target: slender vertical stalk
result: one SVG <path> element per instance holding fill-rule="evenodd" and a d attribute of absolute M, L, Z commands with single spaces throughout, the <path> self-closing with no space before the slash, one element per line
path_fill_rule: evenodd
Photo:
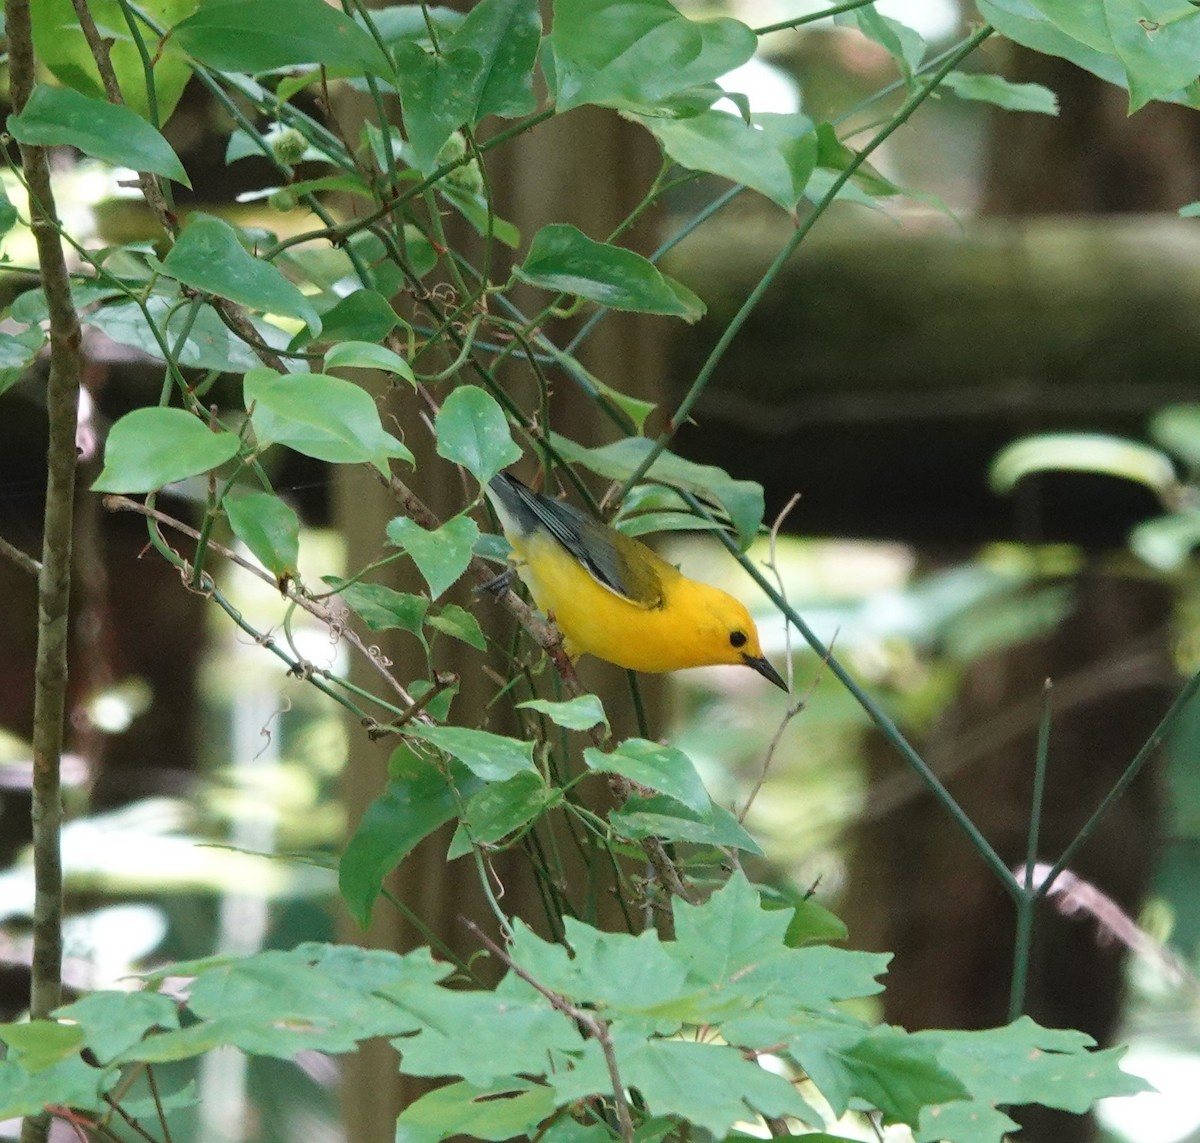
<path fill-rule="evenodd" d="M 1024 1010 L 1032 945 L 1035 911 L 1038 895 L 1034 881 L 1034 870 L 1040 843 L 1040 833 L 1048 758 L 1051 721 L 1052 682 L 1047 678 L 1043 692 L 1043 704 L 1038 736 L 1029 826 L 1027 834 L 1026 859 L 1020 894 L 1015 897 L 1017 910 L 1014 950 L 1014 962 L 1010 988 L 1009 1020 L 1015 1020 Z"/>
<path fill-rule="evenodd" d="M 67 677 L 67 656 L 72 524 L 76 462 L 76 430 L 80 376 L 80 328 L 71 297 L 69 278 L 59 234 L 47 154 L 43 147 L 20 145 L 22 168 L 30 194 L 30 222 L 36 242 L 50 322 L 50 365 L 48 387 L 49 438 L 42 563 L 39 578 L 39 607 L 34 712 L 32 813 L 35 884 L 30 1016 L 46 1017 L 61 1000 L 62 900 L 60 762 L 62 754 Z M 29 0 L 5 0 L 12 106 L 18 114 L 27 102 L 36 79 Z M 48 1135 L 48 1116 L 27 1118 L 22 1128 L 22 1143 L 40 1143 Z"/>

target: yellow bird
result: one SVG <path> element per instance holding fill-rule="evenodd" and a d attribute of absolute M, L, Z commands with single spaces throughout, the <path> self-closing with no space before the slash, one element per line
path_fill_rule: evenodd
<path fill-rule="evenodd" d="M 516 558 L 516 571 L 528 587 L 537 607 L 553 617 L 565 638 L 565 650 L 573 658 L 586 653 L 626 668 L 650 673 L 701 666 L 725 664 L 746 665 L 786 691 L 786 683 L 762 652 L 756 627 L 745 606 L 726 592 L 688 578 L 645 545 L 563 502 L 538 494 L 505 472 L 491 479 L 487 491 Z"/>

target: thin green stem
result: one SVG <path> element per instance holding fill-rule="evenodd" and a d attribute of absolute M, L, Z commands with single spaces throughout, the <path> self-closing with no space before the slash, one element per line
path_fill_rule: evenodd
<path fill-rule="evenodd" d="M 141 61 L 147 96 L 147 112 L 150 123 L 157 129 L 161 126 L 152 58 L 128 0 L 117 0 Z"/>
<path fill-rule="evenodd" d="M 1010 984 L 1009 1021 L 1015 1020 L 1024 1010 L 1038 897 L 1034 881 L 1034 870 L 1040 842 L 1040 833 L 1049 750 L 1052 707 L 1051 703 L 1052 683 L 1047 678 L 1043 692 L 1043 700 L 1035 759 L 1034 777 L 1022 891 L 1016 902 L 1017 910 L 1013 969 Z"/>
<path fill-rule="evenodd" d="M 1123 795 L 1164 740 L 1174 724 L 1200 689 L 1200 670 L 1185 684 L 1155 729 L 1128 765 L 1112 789 L 1082 827 L 1038 887 L 1037 897 L 1044 897 L 1052 887 L 1059 874 L 1068 867 L 1081 847 L 1087 842 L 1115 802 Z"/>
<path fill-rule="evenodd" d="M 992 26 L 984 24 L 954 50 L 924 84 L 911 94 L 894 116 L 853 158 L 833 182 L 827 192 L 781 250 L 728 324 L 666 428 L 654 442 L 641 461 L 623 483 L 615 499 L 619 503 L 634 485 L 643 478 L 687 419 L 734 339 L 784 266 L 853 176 L 873 153 L 899 128 L 936 89 L 948 73 L 983 43 L 993 32 Z"/>
<path fill-rule="evenodd" d="M 631 699 L 634 709 L 639 735 L 645 739 L 650 738 L 649 725 L 637 675 L 633 670 L 627 670 L 626 675 L 629 686 Z"/>
<path fill-rule="evenodd" d="M 862 8 L 874 3 L 876 0 L 846 0 L 848 1 L 817 12 L 809 13 L 772 24 L 752 29 L 754 34 L 759 37 L 780 31 L 793 29 L 829 18 L 845 12 Z"/>
<path fill-rule="evenodd" d="M 852 695 L 879 730 L 959 827 L 1008 892 L 1017 900 L 1021 895 L 1021 887 L 1003 860 L 884 710 L 859 684 L 776 588 L 739 549 L 735 541 L 720 527 L 715 527 L 715 535 L 784 616 L 796 629 L 831 672 Z M 718 523 L 710 511 L 689 490 L 674 488 L 696 515 L 714 525 Z"/>

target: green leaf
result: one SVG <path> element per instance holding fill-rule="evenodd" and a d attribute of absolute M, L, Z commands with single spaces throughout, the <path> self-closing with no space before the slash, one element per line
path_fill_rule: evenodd
<path fill-rule="evenodd" d="M 0 183 L 0 236 L 8 233 L 19 221 L 19 213 L 11 201 L 5 188 Z"/>
<path fill-rule="evenodd" d="M 973 1099 L 923 1110 L 917 1139 L 923 1143 L 946 1139 L 947 1143 L 999 1143 L 1006 1119 L 996 1108 L 1037 1103 L 1077 1114 L 1086 1113 L 1098 1098 L 1134 1094 L 1152 1089 L 1143 1079 L 1120 1070 L 1119 1063 L 1126 1049 L 1089 1050 L 1095 1041 L 1080 1031 L 1043 1028 L 1026 1016 L 1005 1027 L 979 1031 L 921 1031 L 910 1038 L 935 1050 L 941 1065 L 965 1084 Z M 992 1129 L 981 1132 L 983 1123 Z"/>
<path fill-rule="evenodd" d="M 655 461 L 647 473 L 647 478 L 689 491 L 699 499 L 719 505 L 731 522 L 741 548 L 746 549 L 757 534 L 764 512 L 764 494 L 761 485 L 750 481 L 735 480 L 720 468 L 697 464 L 665 451 Z M 550 441 L 564 458 L 610 480 L 624 480 L 634 472 L 653 443 L 645 438 L 627 438 L 609 445 L 590 449 L 552 432 Z"/>
<path fill-rule="evenodd" d="M 704 312 L 705 306 L 691 291 L 664 275 L 647 259 L 632 251 L 593 240 L 569 224 L 556 223 L 543 226 L 536 235 L 524 262 L 512 272 L 521 280 L 551 291 L 570 294 L 615 309 L 677 316 L 694 323 Z"/>
<path fill-rule="evenodd" d="M 384 879 L 422 839 L 457 815 L 460 797 L 467 797 L 479 787 L 478 781 L 469 774 L 452 770 L 454 785 L 428 758 L 418 755 L 408 745 L 401 745 L 393 754 L 389 763 L 390 780 L 383 793 L 370 804 L 347 844 L 339 865 L 339 888 L 348 908 L 360 925 L 366 927 Z"/>
<path fill-rule="evenodd" d="M 1113 55 L 1093 49 L 1063 32 L 1043 16 L 1029 0 L 977 0 L 977 6 L 983 18 L 1008 39 L 1042 53 L 1063 58 L 1117 86 L 1126 86 L 1125 72 L 1119 61 Z"/>
<path fill-rule="evenodd" d="M 1200 512 L 1184 511 L 1167 514 L 1143 521 L 1134 527 L 1128 537 L 1130 549 L 1149 566 L 1167 573 L 1178 572 L 1185 566 L 1200 542 Z"/>
<path fill-rule="evenodd" d="M 315 944 L 304 944 L 290 950 L 272 950 L 249 957 L 234 958 L 203 968 L 189 986 L 188 1008 L 199 1021 L 181 1030 L 152 1036 L 124 1056 L 125 1061 L 183 1059 L 209 1047 L 231 1045 L 251 1054 L 287 1058 L 303 1050 L 352 1052 L 362 1038 L 415 1032 L 419 1022 L 391 999 L 392 995 L 431 986 L 438 971 L 421 951 L 404 958 L 366 954 Z"/>
<path fill-rule="evenodd" d="M 818 144 L 818 169 L 814 172 L 806 191 L 806 196 L 817 202 L 827 193 L 834 180 L 834 173 L 839 174 L 858 161 L 858 153 L 839 139 L 834 128 L 830 123 L 823 122 L 816 125 Z M 873 196 L 889 197 L 903 193 L 897 186 L 867 163 L 859 163 L 852 177 L 852 181 L 841 188 L 838 196 L 873 208 L 877 206 Z"/>
<path fill-rule="evenodd" d="M 169 484 L 210 471 L 237 455 L 240 444 L 238 435 L 225 431 L 213 432 L 197 417 L 181 409 L 152 407 L 137 409 L 120 418 L 113 426 L 106 442 L 104 467 L 92 486 L 93 491 L 116 493 L 150 492 Z"/>
<path fill-rule="evenodd" d="M 724 984 L 747 968 L 770 958 L 787 955 L 786 935 L 789 919 L 786 910 L 764 909 L 758 892 L 739 869 L 706 902 L 696 905 L 677 899 L 672 904 L 676 927 L 677 952 L 686 956 L 690 975 L 712 984 Z"/>
<path fill-rule="evenodd" d="M 1158 450 L 1134 441 L 1098 433 L 1047 433 L 1021 439 L 1005 447 L 992 461 L 988 477 L 992 486 L 997 492 L 1009 492 L 1025 476 L 1050 471 L 1088 472 L 1125 479 L 1143 484 L 1160 496 L 1165 496 L 1178 485 L 1170 458 Z"/>
<path fill-rule="evenodd" d="M 244 378 L 244 397 L 258 443 L 263 448 L 277 442 L 308 456 L 335 463 L 371 463 L 386 476 L 389 470 L 388 459 L 394 457 L 413 463 L 412 453 L 395 438 L 383 430 L 376 404 L 365 390 L 349 381 L 321 374 L 280 375 L 263 366 L 249 371 Z"/>
<path fill-rule="evenodd" d="M 874 4 L 835 16 L 835 23 L 842 26 L 855 27 L 868 39 L 882 47 L 899 65 L 901 73 L 907 82 L 912 83 L 914 71 L 921 63 L 925 55 L 926 45 L 924 38 L 915 30 L 899 21 L 878 12 Z"/>
<path fill-rule="evenodd" d="M 528 114 L 537 107 L 532 82 L 532 73 L 541 39 L 542 27 L 537 0 L 483 0 L 472 8 L 447 45 L 448 51 L 465 48 L 475 51 L 483 63 L 475 78 L 473 94 L 474 106 L 469 118 L 472 123 L 477 123 L 489 114 L 510 118 Z"/>
<path fill-rule="evenodd" d="M 717 110 L 707 110 L 693 117 L 679 120 L 645 119 L 640 120 L 658 139 L 666 153 L 681 166 L 718 175 L 756 190 L 788 212 L 795 209 L 817 164 L 817 140 L 812 122 L 803 115 L 758 115 L 752 125 L 733 115 Z"/>
<path fill-rule="evenodd" d="M 440 54 L 428 53 L 419 44 L 410 41 L 396 44 L 397 83 L 402 105 L 405 127 L 412 150 L 414 165 L 426 176 L 437 167 L 439 154 L 453 132 L 467 122 L 474 112 L 484 66 L 480 53 L 472 48 L 458 47 Z"/>
<path fill-rule="evenodd" d="M 665 793 L 699 814 L 707 814 L 711 800 L 690 758 L 677 748 L 638 738 L 632 738 L 621 742 L 611 753 L 588 747 L 584 752 L 584 760 L 589 767 L 597 771 L 620 774 L 640 784 Z"/>
<path fill-rule="evenodd" d="M 573 955 L 568 955 L 567 948 L 543 940 L 521 923 L 515 923 L 511 953 L 515 962 L 547 988 L 609 1015 L 625 1013 L 643 1013 L 679 996 L 687 987 L 685 966 L 672 955 L 651 929 L 636 936 L 618 932 L 604 932 L 568 916 L 564 921 L 565 940 Z"/>
<path fill-rule="evenodd" d="M 520 232 L 514 224 L 493 214 L 489 217 L 488 203 L 483 196 L 454 185 L 445 178 L 434 185 L 438 193 L 463 216 L 476 232 L 482 236 L 487 236 L 490 222 L 492 238 L 515 250 L 520 244 Z M 410 238 L 409 243 L 411 251 L 412 242 Z"/>
<path fill-rule="evenodd" d="M 747 1104 L 755 1112 L 771 1117 L 794 1116 L 811 1126 L 822 1126 L 822 1119 L 803 1099 L 789 1080 L 743 1058 L 735 1047 L 724 1044 L 677 1040 L 647 1039 L 618 1031 L 613 1037 L 616 1060 L 623 1084 L 638 1091 L 650 1114 L 680 1116 L 721 1140 L 735 1124 L 745 1120 Z M 573 1068 L 550 1076 L 558 1104 L 566 1104 L 599 1093 L 611 1092 L 612 1082 L 602 1053 L 596 1041 L 588 1041 Z"/>
<path fill-rule="evenodd" d="M 651 413 L 658 407 L 656 403 L 631 396 L 613 388 L 585 370 L 575 359 L 562 355 L 558 361 L 565 370 L 583 379 L 585 392 L 593 389 L 607 398 L 629 418 L 636 432 L 640 435 L 644 430 L 646 421 Z M 557 356 L 557 352 L 553 349 L 551 354 Z"/>
<path fill-rule="evenodd" d="M 119 1074 L 112 1070 L 102 1071 L 86 1063 L 80 1054 L 76 1053 L 53 1066 L 31 1073 L 14 1057 L 0 1060 L 0 1115 L 8 1119 L 42 1114 L 47 1105 L 58 1105 L 86 1111 L 99 1111 L 106 1107 L 102 1094 L 112 1088 L 119 1080 Z"/>
<path fill-rule="evenodd" d="M 41 328 L 35 326 L 20 333 L 13 334 L 0 331 L 0 395 L 18 383 L 25 375 L 46 342 L 46 335 Z"/>
<path fill-rule="evenodd" d="M 155 1117 L 162 1113 L 198 1106 L 201 1102 L 197 1081 L 192 1079 L 177 1090 L 137 1099 L 126 1097 L 121 1100 L 122 1110 L 133 1120 L 138 1120 Z"/>
<path fill-rule="evenodd" d="M 31 8 L 34 43 L 39 61 L 62 83 L 94 99 L 106 99 L 93 55 L 84 37 L 72 0 L 39 0 Z M 110 43 L 109 58 L 126 106 L 144 119 L 151 119 L 143 60 L 127 24 L 119 0 L 88 0 L 89 12 Z M 146 28 L 141 29 L 151 51 L 151 66 L 158 123 L 168 122 L 192 73 L 186 62 L 175 55 L 154 52 L 153 37 Z M 170 26 L 195 9 L 195 0 L 144 0 L 138 8 L 160 26 Z"/>
<path fill-rule="evenodd" d="M 373 290 L 359 289 L 338 301 L 333 307 L 322 314 L 322 339 L 334 342 L 346 340 L 352 341 L 379 342 L 399 324 L 400 320 L 385 297 Z"/>
<path fill-rule="evenodd" d="M 473 546 L 478 534 L 478 527 L 472 519 L 460 514 L 433 531 L 428 531 L 407 517 L 396 517 L 387 525 L 387 534 L 391 542 L 408 553 L 429 585 L 431 596 L 434 600 L 460 578 L 467 567 L 473 554 Z"/>
<path fill-rule="evenodd" d="M 364 70 L 391 79 L 393 67 L 367 31 L 339 10 L 319 0 L 206 0 L 193 15 L 176 25 L 165 42 L 168 49 L 180 49 L 216 70 L 255 72 L 317 64 L 356 73 Z"/>
<path fill-rule="evenodd" d="M 572 730 L 581 731 L 590 729 L 597 725 L 603 725 L 607 730 L 608 722 L 600 700 L 594 695 L 588 694 L 565 701 L 554 701 L 542 699 L 529 700 L 518 704 L 518 709 L 531 709 L 543 714 L 557 725 Z"/>
<path fill-rule="evenodd" d="M 659 532 L 679 531 L 698 532 L 719 530 L 721 526 L 682 511 L 665 511 L 644 513 L 628 516 L 622 516 L 613 521 L 613 527 L 626 535 L 636 537 Z"/>
<path fill-rule="evenodd" d="M 402 1071 L 408 1075 L 436 1077 L 459 1074 L 469 1083 L 480 1087 L 511 1079 L 513 1072 L 535 1076 L 545 1072 L 549 1052 L 577 1052 L 584 1041 L 574 1023 L 552 1007 L 546 998 L 524 985 L 518 993 L 511 974 L 493 992 L 475 991 L 430 990 L 405 1004 L 424 1024 L 419 1034 L 394 1042 L 402 1054 Z"/>
<path fill-rule="evenodd" d="M 84 1030 L 76 1025 L 60 1023 L 50 1020 L 36 1020 L 28 1022 L 0 1024 L 0 1042 L 18 1057 L 24 1069 L 31 1073 L 43 1070 L 79 1052 L 85 1042 Z"/>
<path fill-rule="evenodd" d="M 1149 425 L 1149 434 L 1162 448 L 1180 458 L 1192 469 L 1200 469 L 1200 404 L 1180 404 L 1161 409 L 1152 416 Z"/>
<path fill-rule="evenodd" d="M 191 216 L 175 244 L 161 263 L 162 271 L 168 276 L 194 289 L 224 297 L 253 309 L 301 319 L 314 334 L 321 329 L 320 319 L 312 305 L 300 290 L 285 278 L 274 265 L 252 256 L 242 245 L 234 228 L 220 219 L 197 212 Z"/>
<path fill-rule="evenodd" d="M 173 289 L 170 296 L 153 295 L 145 300 L 145 312 L 134 300 L 122 300 L 81 315 L 81 322 L 99 330 L 117 343 L 135 347 L 161 361 L 167 360 L 160 338 L 170 351 L 175 349 L 190 314 L 190 307 L 179 305 L 179 293 Z M 195 312 L 187 338 L 176 357 L 177 364 L 185 367 L 242 374 L 257 366 L 260 360 L 246 343 L 226 327 L 211 305 L 203 303 Z M 287 338 L 281 330 L 262 321 L 251 319 L 256 332 L 264 343 L 277 347 L 286 346 Z M 150 326 L 152 321 L 161 336 L 157 338 Z"/>
<path fill-rule="evenodd" d="M 458 681 L 448 686 L 439 686 L 438 693 L 427 702 L 423 709 L 433 720 L 441 722 L 447 720 L 452 702 L 460 689 Z M 414 700 L 421 700 L 426 693 L 435 686 L 430 680 L 415 679 L 410 682 L 408 689 Z"/>
<path fill-rule="evenodd" d="M 728 810 L 712 804 L 703 812 L 694 811 L 675 799 L 665 795 L 647 797 L 630 797 L 621 810 L 610 813 L 610 825 L 622 836 L 635 840 L 658 836 L 664 840 L 731 847 L 759 855 L 763 852 Z"/>
<path fill-rule="evenodd" d="M 451 726 L 429 726 L 412 722 L 406 730 L 408 734 L 421 739 L 457 758 L 480 779 L 489 782 L 503 781 L 523 771 L 537 772 L 532 757 L 533 743 L 527 742 L 477 729 Z"/>
<path fill-rule="evenodd" d="M 1058 103 L 1056 94 L 1042 85 L 1034 83 L 1015 83 L 995 75 L 969 74 L 959 71 L 951 71 L 942 82 L 958 96 L 965 99 L 986 102 L 1007 110 L 1033 112 L 1051 115 L 1058 115 Z"/>
<path fill-rule="evenodd" d="M 190 187 L 188 176 L 172 148 L 157 130 L 128 108 L 85 96 L 70 88 L 59 88 L 37 84 L 19 115 L 9 115 L 7 129 L 19 143 L 45 146 L 70 145 L 90 156 L 112 164 L 161 175 Z"/>
<path fill-rule="evenodd" d="M 1200 10 L 1179 4 L 1176 0 L 1036 0 L 1031 0 L 1032 6 L 1064 34 L 1094 50 L 1116 58 L 1122 66 L 1130 96 L 1130 113 L 1152 100 L 1170 96 L 1193 83 L 1197 76 L 1196 62 L 1200 54 Z"/>
<path fill-rule="evenodd" d="M 804 945 L 846 940 L 849 935 L 848 929 L 843 921 L 814 899 L 806 897 L 794 902 L 793 918 L 789 923 L 785 939 L 789 947 L 800 947 Z"/>
<path fill-rule="evenodd" d="M 976 0 L 981 15 L 1007 38 L 1040 52 L 1063 57 L 1107 81 L 1129 89 L 1131 114 L 1151 98 L 1181 103 L 1194 107 L 1200 106 L 1200 90 L 1191 61 L 1195 58 L 1198 31 L 1193 10 L 1167 0 L 1090 0 Z"/>
<path fill-rule="evenodd" d="M 352 583 L 334 588 L 350 608 L 373 630 L 403 629 L 412 632 L 423 639 L 421 628 L 430 602 L 421 596 L 399 592 L 382 585 L 367 583 Z"/>
<path fill-rule="evenodd" d="M 502 469 L 520 459 L 521 451 L 513 441 L 504 413 L 494 398 L 480 387 L 464 385 L 457 388 L 448 396 L 434 422 L 438 455 L 465 467 L 483 486 Z"/>
<path fill-rule="evenodd" d="M 968 1098 L 970 1094 L 962 1081 L 940 1064 L 937 1051 L 930 1045 L 921 1042 L 901 1029 L 882 1027 L 874 1029 L 848 1052 L 844 1061 L 851 1074 L 853 1095 L 868 1101 L 882 1112 L 885 1124 L 900 1123 L 917 1128 L 923 1108 Z"/>
<path fill-rule="evenodd" d="M 457 604 L 450 604 L 445 606 L 439 614 L 428 617 L 426 621 L 427 625 L 443 633 L 460 640 L 480 650 L 486 650 L 486 639 L 475 616 Z"/>
<path fill-rule="evenodd" d="M 532 1135 L 536 1126 L 555 1111 L 553 1092 L 543 1085 L 514 1077 L 481 1088 L 464 1081 L 445 1085 L 418 1098 L 401 1113 L 396 1122 L 395 1143 L 436 1143 L 455 1136 L 497 1143 L 519 1136 Z"/>
<path fill-rule="evenodd" d="M 54 1011 L 55 1018 L 73 1021 L 83 1032 L 83 1040 L 103 1065 L 107 1064 L 138 1043 L 152 1029 L 173 1029 L 179 1027 L 179 1008 L 175 1001 L 166 996 L 147 991 L 97 991 Z"/>
<path fill-rule="evenodd" d="M 559 113 L 587 103 L 638 113 L 652 113 L 672 96 L 699 85 L 710 83 L 750 59 L 757 47 L 756 35 L 745 24 L 726 18 L 693 21 L 684 17 L 668 0 L 555 0 L 553 25 L 550 36 Z"/>
<path fill-rule="evenodd" d="M 431 5 L 421 6 L 408 3 L 372 8 L 370 12 L 371 18 L 381 38 L 390 46 L 405 40 L 428 42 L 431 25 L 440 39 L 451 37 L 464 20 L 463 13 L 447 6 Z"/>
<path fill-rule="evenodd" d="M 469 799 L 462 815 L 462 824 L 456 832 L 447 853 L 447 861 L 469 853 L 473 845 L 491 845 L 520 829 L 542 813 L 548 806 L 561 799 L 561 794 L 548 786 L 538 772 L 523 771 L 504 781 L 490 783 Z M 512 1070 L 506 1063 L 506 1070 Z"/>
<path fill-rule="evenodd" d="M 331 346 L 325 356 L 325 368 L 362 368 L 386 371 L 403 378 L 415 386 L 416 382 L 411 366 L 397 353 L 381 345 L 360 341 L 343 341 Z"/>
<path fill-rule="evenodd" d="M 225 498 L 224 508 L 234 533 L 260 562 L 280 581 L 295 577 L 298 563 L 299 520 L 294 510 L 277 495 L 259 491 L 253 491 Z"/>

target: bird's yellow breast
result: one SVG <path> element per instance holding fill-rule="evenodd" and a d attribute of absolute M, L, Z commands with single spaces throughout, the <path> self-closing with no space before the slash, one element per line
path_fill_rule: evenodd
<path fill-rule="evenodd" d="M 518 559 L 517 569 L 540 609 L 553 616 L 565 638 L 569 655 L 589 654 L 629 669 L 648 672 L 663 672 L 692 667 L 744 661 L 729 642 L 731 607 L 734 626 L 745 611 L 741 604 L 716 588 L 685 578 L 678 570 L 644 548 L 644 558 L 652 559 L 662 585 L 661 606 L 642 606 L 603 586 L 552 537 L 533 534 L 513 546 Z"/>

